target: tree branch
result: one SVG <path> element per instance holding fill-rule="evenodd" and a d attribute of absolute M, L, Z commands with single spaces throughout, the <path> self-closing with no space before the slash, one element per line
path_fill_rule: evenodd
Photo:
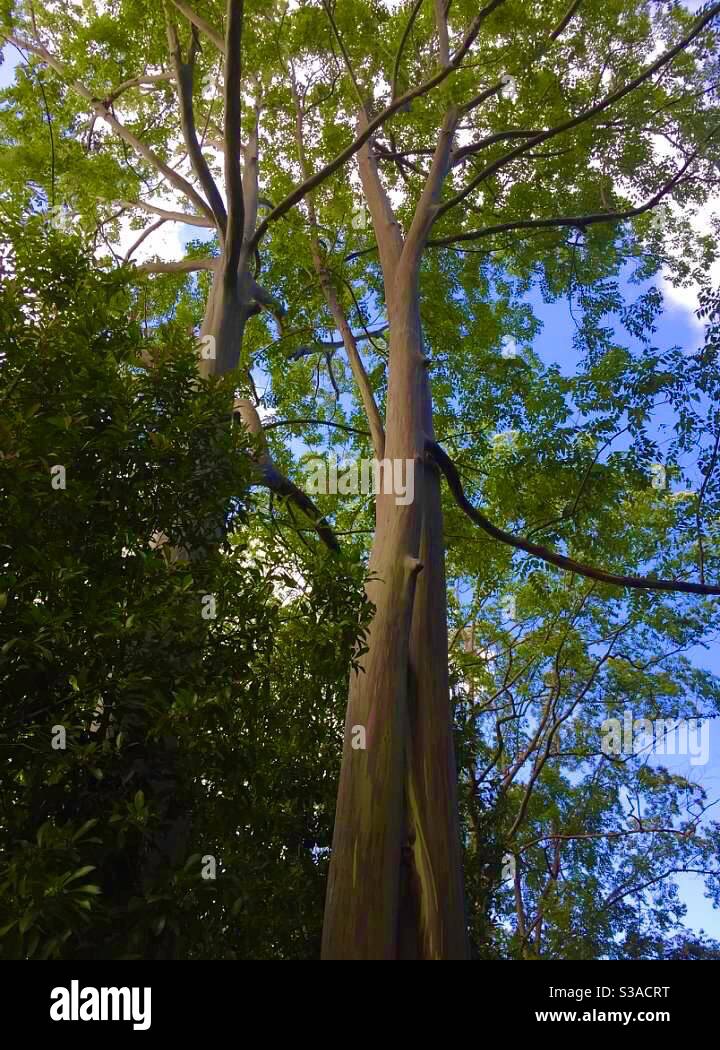
<path fill-rule="evenodd" d="M 268 449 L 263 430 L 256 408 L 247 399 L 236 399 L 233 411 L 251 435 L 257 439 L 260 449 L 253 458 L 259 470 L 262 484 L 294 503 L 313 523 L 318 535 L 328 548 L 335 552 L 339 552 L 340 548 L 338 541 L 331 527 L 308 496 L 280 472 L 274 463 Z"/>
<path fill-rule="evenodd" d="M 358 152 L 358 166 L 366 203 L 371 216 L 386 286 L 391 283 L 404 246 L 402 233 L 386 191 L 380 179 L 373 147 L 371 141 L 365 141 Z M 357 128 L 362 129 L 369 127 L 367 115 L 362 109 L 358 115 Z"/>
<path fill-rule="evenodd" d="M 125 255 L 124 260 L 125 263 L 129 262 L 136 249 L 142 244 L 147 237 L 164 224 L 166 220 L 164 218 L 160 218 L 146 228 L 131 245 L 128 249 Z"/>
<path fill-rule="evenodd" d="M 201 16 L 195 12 L 193 8 L 182 0 L 171 0 L 176 9 L 182 13 L 191 24 L 198 28 L 214 45 L 222 54 L 225 54 L 225 41 L 222 35 Z"/>
<path fill-rule="evenodd" d="M 496 234 L 515 230 L 572 227 L 580 229 L 603 222 L 619 222 L 641 215 L 654 207 L 681 181 L 683 176 L 699 154 L 694 153 L 681 168 L 656 194 L 643 204 L 623 211 L 594 213 L 578 216 L 552 217 L 522 220 L 493 225 L 476 231 L 468 231 L 443 238 L 434 239 L 427 243 L 431 246 L 436 247 L 453 244 L 462 241 L 475 240 Z"/>
<path fill-rule="evenodd" d="M 215 222 L 203 216 L 163 209 L 142 201 L 133 202 L 122 200 L 117 202 L 119 206 L 125 209 L 133 209 L 138 208 L 144 211 L 158 216 L 167 221 L 179 222 L 198 227 L 209 228 L 215 228 Z"/>
<path fill-rule="evenodd" d="M 367 124 L 350 145 L 319 171 L 297 187 L 280 202 L 258 227 L 251 244 L 251 250 L 258 244 L 271 224 L 281 218 L 311 190 L 319 185 L 359 151 L 377 129 L 396 112 L 411 103 L 414 99 L 426 94 L 440 84 L 454 71 L 460 67 L 463 59 L 473 44 L 485 19 L 507 0 L 492 0 L 476 16 L 457 51 L 451 58 L 449 65 L 440 70 L 424 82 L 395 99 Z"/>
<path fill-rule="evenodd" d="M 165 176 L 167 180 L 187 197 L 215 223 L 215 218 L 211 209 L 205 201 L 185 179 L 164 162 L 144 143 L 118 121 L 105 104 L 94 96 L 85 85 L 70 76 L 64 64 L 53 55 L 41 43 L 34 43 L 17 37 L 12 33 L 6 37 L 12 43 L 33 53 L 53 69 L 64 79 L 68 86 L 88 102 L 97 116 L 106 122 L 117 135 Z"/>
<path fill-rule="evenodd" d="M 573 0 L 566 13 L 557 25 L 552 31 L 550 35 L 550 40 L 555 40 L 560 37 L 578 10 L 583 0 Z"/>
<path fill-rule="evenodd" d="M 139 272 L 150 273 L 187 273 L 204 270 L 215 270 L 219 268 L 220 259 L 212 257 L 205 257 L 201 258 L 190 258 L 166 262 L 158 261 L 144 263 L 136 267 Z"/>
<path fill-rule="evenodd" d="M 408 38 L 418 14 L 424 0 L 416 0 L 411 11 L 403 33 L 400 42 L 396 56 L 393 71 L 391 91 L 391 101 L 397 97 L 397 84 L 403 52 Z"/>
<path fill-rule="evenodd" d="M 195 48 L 191 46 L 189 62 L 183 63 L 177 30 L 165 6 L 168 44 L 175 72 L 178 98 L 180 105 L 180 123 L 187 152 L 196 175 L 204 191 L 213 213 L 222 238 L 226 236 L 227 217 L 223 201 L 198 142 L 195 125 L 193 102 L 193 90 L 195 55 Z"/>
<path fill-rule="evenodd" d="M 109 103 L 116 101 L 119 96 L 126 91 L 134 87 L 148 86 L 163 82 L 171 81 L 173 78 L 173 74 L 167 72 L 156 74 L 142 74 L 127 80 L 122 83 L 110 93 L 105 101 Z"/>
<path fill-rule="evenodd" d="M 446 0 L 434 0 L 434 5 L 436 25 L 438 38 L 440 65 L 445 66 L 450 62 L 450 50 L 447 17 L 447 9 Z"/>
<path fill-rule="evenodd" d="M 449 168 L 453 139 L 459 115 L 457 106 L 451 106 L 446 113 L 429 173 L 415 211 L 403 250 L 403 257 L 407 256 L 411 258 L 414 269 L 418 266 L 425 243 L 436 213 L 444 179 Z"/>
<path fill-rule="evenodd" d="M 328 0 L 322 0 L 322 5 L 340 49 L 343 59 L 345 65 L 352 82 L 359 104 L 363 107 L 365 106 L 365 101 L 350 60 L 349 55 L 343 41 Z"/>
<path fill-rule="evenodd" d="M 339 429 L 352 433 L 364 436 L 371 436 L 370 431 L 353 427 L 348 425 L 333 421 L 314 418 L 306 418 L 302 419 L 284 420 L 266 422 L 262 424 L 264 430 L 272 429 L 277 427 L 303 425 L 321 425 Z"/>
<path fill-rule="evenodd" d="M 225 179 L 228 213 L 225 279 L 232 282 L 236 280 L 243 243 L 245 218 L 241 167 L 242 65 L 243 0 L 227 0 L 226 56 L 224 79 L 224 107 Z"/>
<path fill-rule="evenodd" d="M 428 441 L 425 449 L 445 476 L 451 491 L 459 506 L 469 518 L 495 539 L 516 549 L 521 550 L 557 567 L 598 581 L 629 588 L 707 595 L 720 595 L 720 587 L 675 580 L 668 580 L 620 575 L 580 563 L 543 546 L 513 535 L 495 526 L 479 511 L 472 505 L 465 495 L 459 475 L 453 462 L 437 443 Z"/>

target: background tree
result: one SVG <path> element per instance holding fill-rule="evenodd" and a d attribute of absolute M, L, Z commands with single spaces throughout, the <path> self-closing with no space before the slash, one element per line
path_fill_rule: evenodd
<path fill-rule="evenodd" d="M 195 348 L 174 322 L 160 328 L 146 341 L 126 317 L 132 298 L 125 271 L 99 271 L 78 254 L 77 245 L 30 221 L 4 227 L 0 306 L 3 384 L 0 435 L 0 748 L 0 957 L 9 958 L 305 958 L 317 954 L 334 795 L 332 769 L 336 767 L 348 657 L 357 638 L 362 606 L 361 573 L 324 578 L 311 551 L 255 514 L 252 537 L 247 528 L 252 470 L 243 428 L 227 428 L 233 393 L 227 384 L 197 385 Z M 220 516 L 227 521 L 223 544 L 203 548 L 208 526 Z M 151 349 L 156 367 L 143 369 L 140 355 Z"/>

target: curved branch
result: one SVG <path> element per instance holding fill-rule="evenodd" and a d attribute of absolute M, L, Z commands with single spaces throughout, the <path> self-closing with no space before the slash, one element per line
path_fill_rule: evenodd
<path fill-rule="evenodd" d="M 266 430 L 284 426 L 309 425 L 322 425 L 365 436 L 370 436 L 370 431 L 354 427 L 334 421 L 315 418 L 305 418 L 303 419 L 281 420 L 276 420 L 262 424 L 263 430 Z"/>
<path fill-rule="evenodd" d="M 214 215 L 222 236 L 226 236 L 227 217 L 223 201 L 199 143 L 196 132 L 193 101 L 193 90 L 195 55 L 195 49 L 191 48 L 190 59 L 187 63 L 183 63 L 177 30 L 166 7 L 167 31 L 168 45 L 175 72 L 178 99 L 180 104 L 180 124 L 187 152 L 194 171 L 203 189 Z"/>
<path fill-rule="evenodd" d="M 152 223 L 144 230 L 140 234 L 128 249 L 125 255 L 124 260 L 125 263 L 129 262 L 136 249 L 142 244 L 147 237 L 164 224 L 166 220 L 161 218 Z"/>
<path fill-rule="evenodd" d="M 219 268 L 220 259 L 212 257 L 205 257 L 201 258 L 191 258 L 166 262 L 158 261 L 141 264 L 136 269 L 140 272 L 149 273 L 187 273 L 204 270 L 215 270 Z"/>
<path fill-rule="evenodd" d="M 278 494 L 288 499 L 300 509 L 312 522 L 320 538 L 331 551 L 340 552 L 340 546 L 333 530 L 309 497 L 297 486 L 280 472 L 273 461 L 268 449 L 260 419 L 255 406 L 247 399 L 236 399 L 233 411 L 250 434 L 258 440 L 259 450 L 253 458 L 259 472 L 262 484 Z"/>
<path fill-rule="evenodd" d="M 133 202 L 124 200 L 121 200 L 116 203 L 124 209 L 133 209 L 138 208 L 147 212 L 158 216 L 162 218 L 166 221 L 178 222 L 194 226 L 206 228 L 215 228 L 215 223 L 206 217 L 187 213 L 168 210 L 150 204 L 142 201 Z"/>
<path fill-rule="evenodd" d="M 154 74 L 141 74 L 123 82 L 109 93 L 106 100 L 109 104 L 115 102 L 119 96 L 126 91 L 135 87 L 150 86 L 160 83 L 173 80 L 173 74 L 168 72 Z"/>
<path fill-rule="evenodd" d="M 557 553 L 546 547 L 516 536 L 497 527 L 470 503 L 464 493 L 462 483 L 454 463 L 437 442 L 426 441 L 426 450 L 442 472 L 458 505 L 471 520 L 495 539 L 507 545 L 539 558 L 562 569 L 599 581 L 627 588 L 707 595 L 720 595 L 720 586 L 711 586 L 683 581 L 619 575 L 581 563 Z"/>
<path fill-rule="evenodd" d="M 453 244 L 462 241 L 474 240 L 500 233 L 525 229 L 546 229 L 568 227 L 580 229 L 603 222 L 620 222 L 641 215 L 655 207 L 681 181 L 684 174 L 698 156 L 696 151 L 679 170 L 656 194 L 643 204 L 623 211 L 594 213 L 578 216 L 552 217 L 522 220 L 498 224 L 475 231 L 471 231 L 433 240 L 428 242 L 431 246 L 436 247 Z"/>

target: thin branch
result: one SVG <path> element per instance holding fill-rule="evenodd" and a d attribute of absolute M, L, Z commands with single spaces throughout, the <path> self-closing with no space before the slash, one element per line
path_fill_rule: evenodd
<path fill-rule="evenodd" d="M 469 144 L 454 151 L 452 161 L 453 167 L 460 163 L 468 157 L 501 141 L 505 141 L 511 139 L 528 139 L 541 133 L 537 129 L 529 130 L 516 130 L 510 129 L 505 131 L 491 134 L 476 143 Z"/>
<path fill-rule="evenodd" d="M 116 101 L 118 97 L 126 91 L 135 87 L 150 86 L 160 83 L 171 81 L 175 75 L 169 72 L 154 74 L 141 74 L 123 82 L 109 93 L 105 101 L 110 104 Z"/>
<path fill-rule="evenodd" d="M 436 212 L 444 180 L 449 168 L 453 139 L 459 115 L 457 107 L 450 106 L 444 118 L 431 168 L 415 211 L 403 250 L 403 257 L 407 256 L 412 259 L 415 267 L 419 265 L 422 252 Z"/>
<path fill-rule="evenodd" d="M 581 563 L 557 553 L 546 547 L 513 535 L 495 526 L 471 504 L 465 495 L 459 475 L 453 462 L 436 442 L 427 441 L 426 449 L 445 476 L 455 500 L 468 517 L 495 539 L 507 545 L 539 558 L 562 569 L 602 582 L 629 588 L 707 595 L 720 595 L 720 586 L 713 586 L 676 580 L 669 580 L 619 575 Z"/>
<path fill-rule="evenodd" d="M 408 38 L 418 14 L 424 0 L 416 0 L 411 11 L 402 36 L 400 42 L 396 56 L 393 71 L 391 94 L 391 101 L 397 97 L 397 84 L 403 52 Z"/>
<path fill-rule="evenodd" d="M 488 226 L 476 231 L 468 231 L 443 238 L 434 239 L 429 243 L 434 247 L 465 241 L 474 240 L 500 233 L 524 229 L 541 229 L 570 227 L 579 229 L 605 222 L 620 222 L 640 215 L 655 207 L 678 184 L 689 167 L 698 158 L 695 152 L 682 167 L 661 189 L 642 205 L 621 211 L 594 213 L 577 216 L 563 216 L 521 220 Z"/>
<path fill-rule="evenodd" d="M 160 218 L 145 229 L 132 244 L 127 251 L 124 258 L 125 263 L 129 262 L 136 249 L 143 243 L 145 239 L 164 224 L 166 220 L 164 218 Z"/>
<path fill-rule="evenodd" d="M 116 203 L 124 209 L 133 209 L 138 208 L 144 211 L 158 216 L 162 218 L 166 221 L 178 222 L 198 227 L 209 228 L 215 228 L 215 222 L 203 216 L 182 212 L 167 210 L 142 201 L 131 201 L 121 200 Z"/>
<path fill-rule="evenodd" d="M 288 355 L 288 360 L 298 360 L 303 357 L 310 356 L 316 353 L 326 353 L 329 351 L 341 348 L 345 346 L 345 340 L 341 338 L 336 340 L 322 340 L 310 345 L 304 345 L 299 347 Z M 372 337 L 383 334 L 389 329 L 386 323 L 379 328 L 371 330 L 366 329 L 361 333 L 351 333 L 354 341 L 358 342 L 366 340 L 372 342 Z"/>
<path fill-rule="evenodd" d="M 302 419 L 282 420 L 263 423 L 263 430 L 267 430 L 284 426 L 309 425 L 321 425 L 339 429 L 352 433 L 364 436 L 370 436 L 370 431 L 353 427 L 348 425 L 337 422 L 315 418 L 304 418 Z"/>
<path fill-rule="evenodd" d="M 341 36 L 330 5 L 329 0 L 322 0 L 323 8 L 331 26 L 332 31 L 336 39 L 342 55 L 345 66 L 351 79 L 356 96 L 361 106 L 365 107 L 365 101 L 350 60 L 350 58 Z"/>
<path fill-rule="evenodd" d="M 310 222 L 311 252 L 314 268 L 330 311 L 342 339 L 357 389 L 370 427 L 375 455 L 381 460 L 384 454 L 385 436 L 383 424 L 372 387 L 353 333 L 335 291 L 328 269 L 322 256 L 318 231 L 318 222 L 313 192 L 309 191 L 307 199 L 308 215 Z M 291 65 L 290 76 L 293 101 L 296 109 L 295 134 L 297 154 L 303 178 L 307 179 L 309 168 L 304 139 L 304 107 L 298 92 L 294 69 Z M 339 395 L 332 370 L 331 359 L 327 356 L 328 372 L 339 400 Z"/>
<path fill-rule="evenodd" d="M 205 270 L 218 270 L 220 263 L 220 259 L 212 257 L 205 257 L 201 258 L 190 258 L 165 262 L 160 261 L 146 262 L 136 267 L 138 271 L 146 273 L 187 273 Z"/>
<path fill-rule="evenodd" d="M 572 19 L 581 5 L 582 0 L 573 0 L 569 8 L 564 16 L 550 34 L 550 39 L 555 40 L 560 37 Z"/>

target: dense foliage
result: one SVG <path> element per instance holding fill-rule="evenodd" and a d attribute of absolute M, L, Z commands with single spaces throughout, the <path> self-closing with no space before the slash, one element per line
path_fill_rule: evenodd
<path fill-rule="evenodd" d="M 0 474 L 0 695 L 0 813 L 0 956 L 5 958 L 170 957 L 306 957 L 317 952 L 325 860 L 333 809 L 333 773 L 350 649 L 358 631 L 362 588 L 351 562 L 329 571 L 299 541 L 282 540 L 270 527 L 248 535 L 250 468 L 243 428 L 229 427 L 228 391 L 221 383 L 198 385 L 192 346 L 176 324 L 161 327 L 144 343 L 137 324 L 128 324 L 129 297 L 124 274 L 96 271 L 70 243 L 32 223 L 6 232 L 0 315 L 3 375 Z M 218 522 L 225 522 L 222 545 L 207 542 Z M 154 367 L 142 368 L 139 351 L 152 351 Z M 65 468 L 65 487 L 52 485 L 59 464 Z"/>

